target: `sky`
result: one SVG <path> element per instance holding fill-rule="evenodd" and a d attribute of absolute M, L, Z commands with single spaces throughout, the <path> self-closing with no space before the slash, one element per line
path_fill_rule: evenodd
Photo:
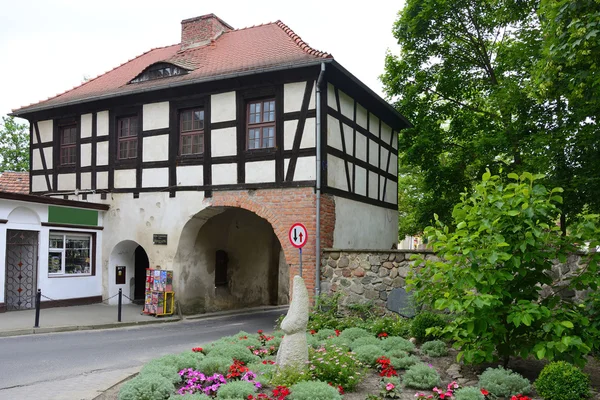
<path fill-rule="evenodd" d="M 399 48 L 392 34 L 393 24 L 402 5 L 402 1 L 374 0 L 368 2 L 329 0 L 304 0 L 300 1 L 268 0 L 251 1 L 233 0 L 206 1 L 194 0 L 161 1 L 151 0 L 22 0 L 6 2 L 0 8 L 0 53 L 3 60 L 0 64 L 0 116 L 5 115 L 13 109 L 46 99 L 80 84 L 87 78 L 93 78 L 152 48 L 180 43 L 181 20 L 210 13 L 214 13 L 236 29 L 281 20 L 313 48 L 330 53 L 342 65 L 378 94 L 383 95 L 382 86 L 378 78 L 383 72 L 385 55 L 388 50 L 397 53 Z"/>

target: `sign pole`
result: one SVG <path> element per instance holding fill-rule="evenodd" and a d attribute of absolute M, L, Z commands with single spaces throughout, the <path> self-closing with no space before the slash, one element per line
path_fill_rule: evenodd
<path fill-rule="evenodd" d="M 302 277 L 302 248 L 299 248 L 299 269 L 300 277 Z"/>

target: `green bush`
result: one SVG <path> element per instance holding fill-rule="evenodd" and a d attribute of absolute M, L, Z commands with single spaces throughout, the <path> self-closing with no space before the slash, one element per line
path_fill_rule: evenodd
<path fill-rule="evenodd" d="M 590 396 L 590 378 L 578 368 L 573 365 L 563 361 L 558 361 L 546 365 L 535 382 L 535 387 L 538 394 L 545 400 L 574 400 L 585 399 Z"/>
<path fill-rule="evenodd" d="M 274 386 L 284 386 L 289 387 L 299 382 L 311 380 L 311 377 L 306 367 L 302 368 L 298 368 L 294 366 L 290 366 L 283 368 L 278 368 L 273 376 L 270 383 Z"/>
<path fill-rule="evenodd" d="M 314 336 L 308 333 L 306 335 L 307 339 L 307 343 L 309 347 L 316 348 L 320 346 L 321 342 Z"/>
<path fill-rule="evenodd" d="M 419 358 L 413 355 L 408 355 L 404 357 L 391 357 L 390 360 L 392 366 L 396 369 L 404 370 L 408 369 L 416 364 L 420 363 L 421 361 Z"/>
<path fill-rule="evenodd" d="M 410 354 L 405 351 L 397 349 L 395 349 L 393 350 L 387 351 L 386 350 L 384 355 L 387 357 L 392 358 L 404 358 L 408 356 Z"/>
<path fill-rule="evenodd" d="M 196 353 L 189 351 L 178 354 L 174 354 L 166 355 L 157 359 L 150 361 L 146 366 L 156 365 L 175 368 L 177 372 L 183 369 L 190 368 L 197 369 L 201 361 L 205 358 L 204 354 L 200 353 Z"/>
<path fill-rule="evenodd" d="M 370 345 L 374 345 L 382 348 L 381 343 L 383 341 L 372 336 L 367 336 L 365 337 L 360 337 L 353 341 L 350 347 L 354 350 L 355 349 L 359 347 Z"/>
<path fill-rule="evenodd" d="M 351 327 L 346 329 L 342 331 L 339 337 L 343 339 L 347 339 L 351 341 L 352 342 L 357 339 L 361 337 L 369 337 L 373 336 L 371 333 L 366 330 L 362 328 L 355 327 Z"/>
<path fill-rule="evenodd" d="M 267 375 L 270 379 L 274 373 L 275 371 L 277 366 L 273 364 L 264 364 L 261 362 L 257 362 L 248 365 L 246 366 L 250 369 L 249 370 L 259 375 Z"/>
<path fill-rule="evenodd" d="M 356 354 L 357 359 L 362 363 L 369 366 L 375 366 L 377 359 L 385 354 L 384 350 L 378 346 L 374 345 L 367 345 L 356 348 L 353 352 Z"/>
<path fill-rule="evenodd" d="M 476 387 L 465 387 L 463 388 L 459 388 L 454 394 L 454 400 L 485 400 L 485 396 L 481 393 L 481 389 Z"/>
<path fill-rule="evenodd" d="M 497 368 L 488 368 L 481 374 L 479 382 L 479 387 L 485 389 L 495 396 L 509 397 L 518 394 L 527 394 L 531 392 L 531 387 L 530 382 L 519 374 L 511 370 L 499 367 Z"/>
<path fill-rule="evenodd" d="M 332 329 L 337 329 L 341 331 L 346 330 L 352 328 L 360 328 L 367 331 L 368 325 L 368 321 L 358 317 L 346 316 L 348 317 L 338 318 L 335 325 L 338 325 Z"/>
<path fill-rule="evenodd" d="M 424 343 L 421 347 L 421 352 L 426 355 L 432 357 L 442 357 L 448 355 L 448 350 L 446 345 L 447 344 L 440 340 L 429 341 Z"/>
<path fill-rule="evenodd" d="M 241 344 L 221 344 L 213 347 L 208 354 L 207 358 L 216 357 L 226 357 L 232 360 L 236 360 L 241 361 L 247 364 L 258 361 L 261 359 L 254 355 L 248 348 Z"/>
<path fill-rule="evenodd" d="M 208 357 L 200 362 L 198 370 L 207 375 L 212 375 L 216 373 L 225 374 L 228 372 L 229 368 L 232 363 L 232 359 L 225 357 L 219 357 L 216 356 L 212 357 Z"/>
<path fill-rule="evenodd" d="M 427 336 L 426 330 L 429 328 L 438 327 L 443 328 L 446 324 L 444 319 L 441 315 L 426 311 L 418 314 L 413 320 L 411 326 L 411 335 L 417 339 L 421 343 L 431 338 L 435 338 L 436 336 L 431 334 Z"/>
<path fill-rule="evenodd" d="M 386 398 L 395 398 L 397 399 L 401 397 L 402 389 L 401 382 L 400 378 L 396 376 L 386 377 L 381 378 L 380 383 L 380 391 L 379 393 L 381 397 Z M 392 383 L 393 387 L 388 391 L 387 385 Z"/>
<path fill-rule="evenodd" d="M 256 388 L 254 384 L 250 382 L 244 381 L 231 381 L 226 384 L 220 387 L 217 393 L 217 399 L 247 399 L 249 395 L 250 395 L 256 392 Z"/>
<path fill-rule="evenodd" d="M 411 322 L 407 319 L 399 316 L 393 315 L 395 316 L 384 316 L 379 318 L 375 318 L 369 321 L 369 325 L 368 330 L 376 336 L 384 332 L 388 334 L 389 336 L 410 337 L 410 330 Z"/>
<path fill-rule="evenodd" d="M 157 363 L 148 363 L 140 370 L 140 375 L 159 375 L 167 379 L 175 385 L 181 383 L 182 379 L 182 375 L 179 375 L 179 370 L 175 366 L 171 365 L 165 365 Z"/>
<path fill-rule="evenodd" d="M 331 383 L 335 386 L 342 386 L 344 390 L 351 391 L 355 388 L 365 375 L 365 370 L 361 363 L 355 355 L 347 352 L 341 347 L 331 345 L 322 347 L 316 350 L 310 350 L 309 355 L 310 366 L 309 369 L 313 379 L 326 382 Z"/>
<path fill-rule="evenodd" d="M 334 329 L 325 328 L 320 330 L 314 335 L 317 340 L 322 341 L 323 341 L 330 337 L 335 337 L 336 333 Z"/>
<path fill-rule="evenodd" d="M 314 381 L 308 382 L 300 382 L 295 384 L 290 387 L 290 392 L 289 400 L 341 400 L 342 398 L 337 389 L 324 382 Z"/>
<path fill-rule="evenodd" d="M 414 344 L 408 340 L 401 337 L 389 337 L 382 340 L 380 345 L 385 351 L 389 351 L 400 350 L 409 353 L 413 352 L 416 348 Z"/>
<path fill-rule="evenodd" d="M 352 343 L 352 341 L 347 338 L 343 338 L 339 336 L 336 337 L 330 338 L 329 338 L 324 341 L 325 346 L 326 345 L 335 345 L 343 348 L 347 351 L 350 351 L 350 347 Z"/>
<path fill-rule="evenodd" d="M 438 372 L 434 368 L 422 363 L 420 363 L 412 366 L 407 370 L 403 377 L 404 386 L 416 389 L 424 389 L 429 390 L 441 384 L 441 378 Z"/>
<path fill-rule="evenodd" d="M 159 375 L 147 374 L 141 375 L 141 374 L 125 383 L 120 390 L 118 397 L 119 400 L 164 400 L 168 399 L 175 389 L 174 385 L 166 378 Z"/>

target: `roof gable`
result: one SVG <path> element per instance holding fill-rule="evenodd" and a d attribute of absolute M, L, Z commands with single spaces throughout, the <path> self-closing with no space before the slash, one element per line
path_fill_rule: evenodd
<path fill-rule="evenodd" d="M 29 172 L 4 172 L 0 174 L 0 192 L 16 193 L 21 194 L 29 194 Z"/>

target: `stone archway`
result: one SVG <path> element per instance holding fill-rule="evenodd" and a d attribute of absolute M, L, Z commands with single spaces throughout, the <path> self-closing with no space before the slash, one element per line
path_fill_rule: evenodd
<path fill-rule="evenodd" d="M 209 207 L 196 214 L 183 228 L 174 264 L 174 272 L 178 301 L 184 313 L 205 312 L 265 305 L 288 304 L 289 272 L 281 244 L 270 223 L 252 212 L 238 207 Z"/>
<path fill-rule="evenodd" d="M 109 304 L 113 305 L 118 303 L 117 297 L 112 297 L 118 293 L 118 289 L 122 289 L 123 295 L 128 297 L 123 297 L 123 303 L 127 304 L 132 302 L 127 298 L 135 299 L 136 274 L 136 264 L 141 260 L 135 258 L 146 258 L 142 261 L 147 261 L 148 257 L 145 249 L 135 241 L 131 240 L 124 240 L 115 245 L 110 254 L 109 258 L 107 275 L 108 279 L 108 290 Z M 117 284 L 117 266 L 125 267 L 125 277 L 121 284 Z M 137 281 L 139 286 L 141 281 L 139 275 Z M 139 267 L 137 273 L 142 273 Z"/>

